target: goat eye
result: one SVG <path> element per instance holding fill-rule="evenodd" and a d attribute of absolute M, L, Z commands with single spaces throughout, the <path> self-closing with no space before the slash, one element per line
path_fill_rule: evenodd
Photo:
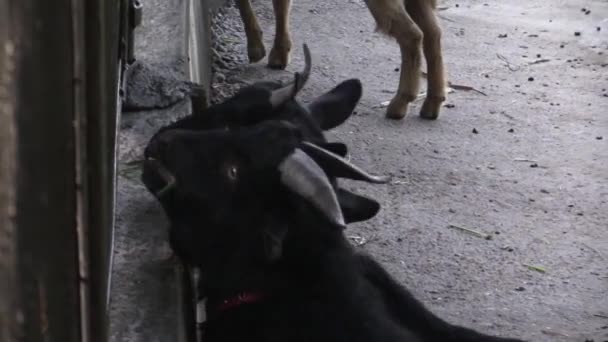
<path fill-rule="evenodd" d="M 228 178 L 233 181 L 236 181 L 238 177 L 238 170 L 236 166 L 232 165 L 228 167 L 227 172 Z"/>

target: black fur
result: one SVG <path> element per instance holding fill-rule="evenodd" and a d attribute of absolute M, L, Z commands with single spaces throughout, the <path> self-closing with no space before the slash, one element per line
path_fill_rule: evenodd
<path fill-rule="evenodd" d="M 372 342 L 443 341 L 480 342 L 519 341 L 484 335 L 469 329 L 449 324 L 433 314 L 392 278 L 373 258 L 354 249 L 341 230 L 331 223 L 309 203 L 283 186 L 277 166 L 306 140 L 342 155 L 346 154 L 346 145 L 328 143 L 321 130 L 336 127 L 349 117 L 362 94 L 359 81 L 350 79 L 305 107 L 293 100 L 274 110 L 265 103 L 268 92 L 274 85 L 266 83 L 247 88 L 224 103 L 179 121 L 161 130 L 151 141 L 145 155 L 160 161 L 177 179 L 176 187 L 159 198 L 172 226 L 170 231 L 172 247 L 180 257 L 203 270 L 206 280 L 200 285 L 208 298 L 208 318 L 204 339 L 209 342 L 285 342 L 324 341 Z M 350 221 L 364 220 L 374 216 L 379 209 L 379 203 L 340 188 L 330 170 L 325 169 L 332 180 L 343 211 Z M 264 299 L 222 312 L 216 310 L 219 303 L 244 291 L 264 294 Z M 154 193 L 163 185 L 152 167 L 145 163 L 143 178 L 147 188 Z"/>
<path fill-rule="evenodd" d="M 266 121 L 283 120 L 297 126 L 303 138 L 339 155 L 346 156 L 347 146 L 337 142 L 328 142 L 322 131 L 333 128 L 348 119 L 362 95 L 362 88 L 359 80 L 351 79 L 341 83 L 329 91 L 315 98 L 310 105 L 303 105 L 295 99 L 288 100 L 282 107 L 273 109 L 268 100 L 271 91 L 283 85 L 277 82 L 259 82 L 244 88 L 224 102 L 210 107 L 200 113 L 195 113 L 162 128 L 153 136 L 145 151 L 146 157 L 150 156 L 150 150 L 157 142 L 157 137 L 165 131 L 175 130 L 206 131 L 244 128 Z M 339 186 L 336 178 L 331 178 L 332 182 L 336 188 L 339 201 L 347 223 L 357 222 L 367 220 L 375 216 L 381 207 L 377 201 L 354 193 Z M 190 228 L 172 226 L 169 231 L 171 246 L 175 253 L 187 263 L 190 259 L 188 248 L 191 233 Z M 144 166 L 143 181 L 149 191 L 155 194 L 167 184 L 154 172 Z M 170 192 L 158 198 L 167 213 L 180 213 L 181 209 L 177 207 L 173 192 Z"/>
<path fill-rule="evenodd" d="M 227 131 L 221 130 L 199 132 L 177 131 L 163 133 L 149 151 L 176 176 L 178 185 L 173 191 L 174 211 L 167 213 L 175 227 L 188 229 L 189 235 L 182 242 L 187 244 L 192 262 L 205 272 L 204 292 L 208 296 L 209 317 L 205 331 L 205 340 L 211 342 L 272 341 L 332 341 L 388 342 L 423 341 L 518 341 L 485 335 L 472 330 L 448 324 L 430 312 L 368 255 L 363 254 L 352 247 L 343 233 L 305 200 L 292 193 L 281 184 L 277 166 L 301 144 L 304 136 L 298 127 L 284 121 L 267 121 L 254 126 Z M 215 310 L 219 303 L 244 291 L 253 291 L 265 294 L 265 299 L 223 312 Z"/>

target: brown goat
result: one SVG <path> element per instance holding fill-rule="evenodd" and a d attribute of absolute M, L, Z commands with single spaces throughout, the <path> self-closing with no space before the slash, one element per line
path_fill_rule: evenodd
<path fill-rule="evenodd" d="M 441 48 L 441 31 L 435 12 L 437 0 L 364 0 L 377 24 L 378 30 L 396 39 L 400 47 L 402 58 L 400 80 L 397 93 L 388 106 L 386 114 L 388 118 L 401 119 L 406 115 L 409 103 L 416 99 L 420 86 L 421 44 L 427 62 L 428 86 L 426 99 L 420 111 L 420 116 L 427 119 L 436 119 L 439 114 L 441 105 L 445 98 L 445 74 Z M 289 16 L 291 0 L 272 0 L 275 15 L 276 27 L 274 43 L 268 59 L 268 64 L 270 68 L 284 69 L 289 62 L 292 43 L 290 38 L 289 27 Z M 256 62 L 262 59 L 266 53 L 262 38 L 262 33 L 249 0 L 236 0 L 244 24 L 247 40 L 249 62 Z"/>

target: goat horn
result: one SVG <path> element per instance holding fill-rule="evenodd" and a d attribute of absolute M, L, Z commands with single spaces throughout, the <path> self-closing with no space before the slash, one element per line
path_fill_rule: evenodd
<path fill-rule="evenodd" d="M 275 108 L 281 105 L 288 100 L 296 96 L 298 92 L 302 89 L 308 80 L 310 75 L 311 67 L 311 56 L 310 51 L 307 44 L 303 44 L 305 63 L 304 69 L 301 73 L 297 72 L 295 74 L 295 79 L 286 86 L 272 91 L 270 98 L 270 102 L 273 108 Z"/>
<path fill-rule="evenodd" d="M 364 181 L 377 184 L 383 184 L 388 182 L 389 178 L 385 176 L 376 176 L 370 174 L 337 155 L 331 152 L 317 146 L 309 142 L 303 142 L 301 147 L 309 155 L 330 175 L 336 177 Z"/>
<path fill-rule="evenodd" d="M 296 149 L 293 153 L 283 160 L 279 166 L 282 184 L 311 203 L 315 208 L 319 210 L 333 223 L 341 227 L 345 226 L 344 217 L 335 192 L 330 182 L 325 173 L 317 163 L 302 150 Z"/>

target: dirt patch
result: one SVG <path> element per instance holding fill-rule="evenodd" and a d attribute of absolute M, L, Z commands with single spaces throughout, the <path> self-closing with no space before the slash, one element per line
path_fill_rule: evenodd
<path fill-rule="evenodd" d="M 608 104 L 608 3 L 601 1 L 562 1 L 558 7 L 548 2 L 442 1 L 440 14 L 444 31 L 443 40 L 450 82 L 473 87 L 484 93 L 454 89 L 437 122 L 418 120 L 418 102 L 403 121 L 385 121 L 383 104 L 397 87 L 400 56 L 397 44 L 375 33 L 373 19 L 361 1 L 322 2 L 301 0 L 292 5 L 293 59 L 287 70 L 297 70 L 302 66 L 301 43 L 308 42 L 313 54 L 313 74 L 301 97 L 304 101 L 353 76 L 362 79 L 365 93 L 353 119 L 332 133 L 351 147 L 354 162 L 365 168 L 394 176 L 394 183 L 384 186 L 348 184 L 381 201 L 383 210 L 373 221 L 349 227 L 351 236 L 378 259 L 407 287 L 444 319 L 497 335 L 521 337 L 533 341 L 608 341 L 608 285 L 608 118 L 605 114 Z M 289 72 L 268 70 L 264 61 L 253 65 L 246 64 L 245 40 L 237 9 L 227 7 L 222 14 L 216 49 L 221 62 L 216 65 L 215 101 L 220 101 L 244 84 L 261 79 L 283 79 Z M 258 1 L 253 4 L 264 29 L 267 51 L 272 41 L 274 27 L 271 1 Z"/>

